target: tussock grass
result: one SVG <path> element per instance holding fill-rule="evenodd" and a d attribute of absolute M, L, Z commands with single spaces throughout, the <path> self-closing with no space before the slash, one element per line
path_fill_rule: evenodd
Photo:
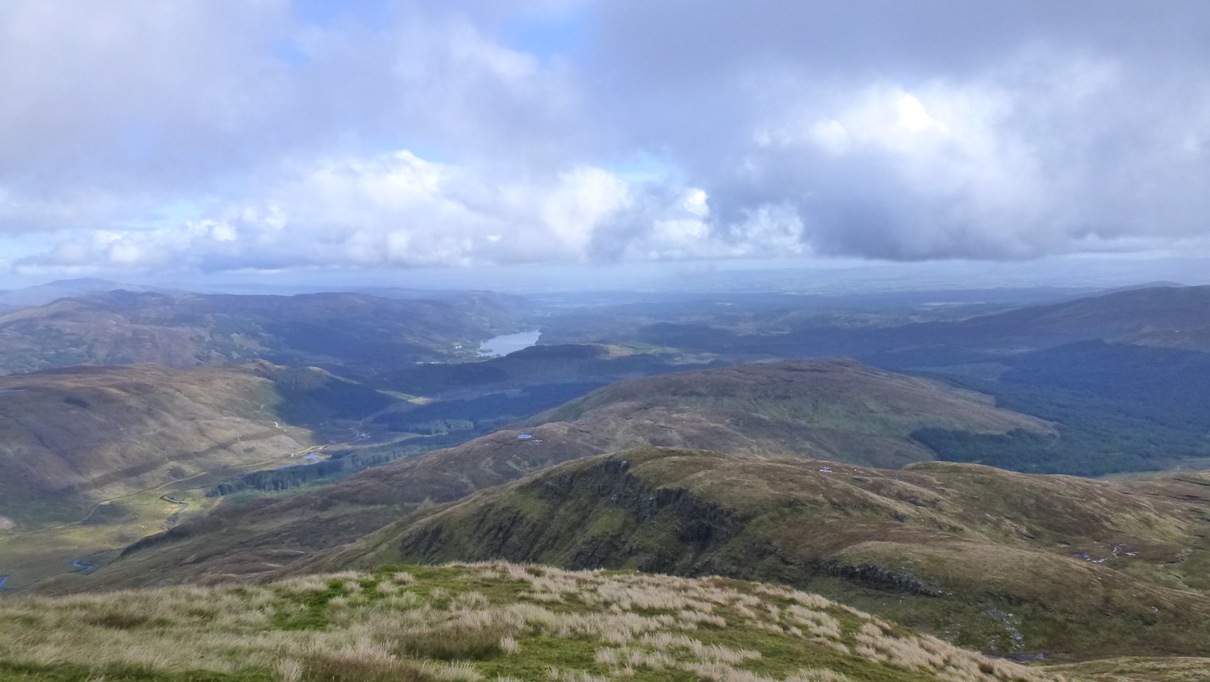
<path fill-rule="evenodd" d="M 948 680 L 954 682 L 1042 682 L 1062 679 L 1045 671 L 987 657 L 900 628 L 822 598 L 784 588 L 715 578 L 693 580 L 635 573 L 569 572 L 547 567 L 492 563 L 302 577 L 264 586 L 168 588 L 66 597 L 23 597 L 0 602 L 0 679 L 175 679 L 304 682 L 386 681 L 569 680 L 577 681 L 698 679 L 719 682 L 815 682 Z"/>
<path fill-rule="evenodd" d="M 485 627 L 468 626 L 455 622 L 451 627 L 439 629 L 416 628 L 406 633 L 401 643 L 400 651 L 408 656 L 420 658 L 429 658 L 447 661 L 488 659 L 505 652 L 502 643 L 505 639 L 511 640 L 515 649 L 516 643 L 503 624 L 489 624 Z"/>
<path fill-rule="evenodd" d="M 1210 668 L 1210 658 L 1188 657 L 1127 657 L 1088 661 L 1079 663 L 1061 665 L 1056 667 L 1078 679 L 1090 682 L 1136 682 L 1140 680 L 1151 682 L 1200 682 L 1207 679 L 1207 672 Z"/>

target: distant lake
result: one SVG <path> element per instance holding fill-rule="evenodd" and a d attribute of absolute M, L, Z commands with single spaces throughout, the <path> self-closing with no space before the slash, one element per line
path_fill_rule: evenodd
<path fill-rule="evenodd" d="M 529 347 L 536 345 L 541 333 L 539 329 L 526 332 L 498 336 L 483 342 L 480 347 L 479 352 L 480 356 L 487 357 L 502 356 Z"/>

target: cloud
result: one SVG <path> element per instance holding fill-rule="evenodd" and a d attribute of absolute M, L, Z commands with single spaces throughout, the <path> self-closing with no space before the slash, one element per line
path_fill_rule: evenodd
<path fill-rule="evenodd" d="M 294 267 L 359 267 L 457 265 L 536 262 L 576 262 L 588 259 L 587 246 L 598 225 L 630 202 L 628 185 L 609 172 L 593 167 L 579 167 L 553 175 L 521 178 L 494 178 L 456 166 L 427 161 L 407 151 L 367 158 L 358 156 L 327 157 L 283 171 L 279 181 L 263 190 L 264 203 L 229 208 L 217 215 L 162 229 L 90 232 L 92 238 L 71 237 L 60 242 L 47 253 L 18 261 L 19 268 L 77 266 L 90 262 L 105 266 L 154 268 L 187 264 L 203 270 L 275 269 Z"/>
<path fill-rule="evenodd" d="M 124 194 L 229 192 L 226 182 L 295 155 L 339 151 L 381 152 L 383 147 L 422 146 L 440 156 L 538 154 L 547 140 L 561 140 L 571 133 L 557 130 L 566 103 L 560 68 L 500 44 L 464 15 L 428 13 L 424 3 L 397 3 L 379 24 L 370 25 L 333 18 L 333 24 L 311 24 L 286 0 L 183 0 L 171 3 L 118 0 L 101 5 L 80 0 L 57 3 L 15 0 L 0 9 L 0 189 L 57 199 L 83 188 Z"/>
<path fill-rule="evenodd" d="M 724 235 L 710 223 L 709 195 L 698 187 L 670 194 L 657 180 L 631 183 L 609 170 L 584 165 L 556 173 L 523 176 L 492 176 L 490 171 L 424 160 L 409 151 L 372 156 L 329 156 L 282 170 L 277 183 L 263 190 L 263 204 L 227 207 L 222 213 L 166 227 L 123 230 L 87 230 L 60 240 L 43 253 L 19 259 L 14 264 L 19 273 L 45 272 L 60 268 L 77 273 L 109 268 L 157 271 L 186 267 L 204 271 L 275 270 L 294 268 L 358 268 L 460 266 L 533 263 L 594 264 L 630 261 L 692 260 L 804 254 L 800 220 L 788 208 L 762 207 L 732 224 Z"/>
<path fill-rule="evenodd" d="M 1208 233 L 1206 187 L 1210 185 L 1210 69 L 1200 32 L 1210 27 L 1210 7 L 1188 3 L 1162 8 L 1125 3 L 1065 3 L 1062 9 L 1038 3 L 858 2 L 830 5 L 761 1 L 747 5 L 613 2 L 601 10 L 599 62 L 613 64 L 612 90 L 596 93 L 605 101 L 618 101 L 620 92 L 655 93 L 629 100 L 623 123 L 642 144 L 656 145 L 689 181 L 710 193 L 715 232 L 726 233 L 744 216 L 772 207 L 802 222 L 802 239 L 813 253 L 904 260 L 957 258 L 1014 259 L 1085 250 L 1125 250 L 1143 243 L 1172 243 Z"/>
<path fill-rule="evenodd" d="M 1188 117 L 1189 109 L 1208 111 L 1206 93 L 1182 92 L 1183 106 L 1143 113 L 1135 99 L 1148 88 L 1115 63 L 1081 58 L 1067 59 L 1030 57 L 992 76 L 964 82 L 926 81 L 909 93 L 902 85 L 880 84 L 849 97 L 847 107 L 812 111 L 800 120 L 812 121 L 806 131 L 787 121 L 747 149 L 746 163 L 758 182 L 748 190 L 755 193 L 773 191 L 773 200 L 794 202 L 803 216 L 814 223 L 808 237 L 829 252 L 899 259 L 960 257 L 1025 258 L 1091 247 L 1091 234 L 1105 242 L 1142 236 L 1179 238 L 1205 231 L 1206 186 L 1210 186 L 1210 157 L 1181 141 L 1205 139 L 1210 130 L 1203 115 Z"/>
<path fill-rule="evenodd" d="M 1203 3 L 1067 2 L 972 3 L 964 0 L 710 3 L 577 0 L 512 0 L 498 3 L 359 0 L 339 6 L 302 0 L 183 0 L 171 3 L 13 0 L 0 6 L 0 235 L 0 260 L 25 271 L 274 269 L 854 256 L 881 259 L 1025 259 L 1072 252 L 1136 252 L 1207 244 L 1210 192 L 1210 7 Z M 636 157 L 650 161 L 640 174 L 627 166 Z"/>

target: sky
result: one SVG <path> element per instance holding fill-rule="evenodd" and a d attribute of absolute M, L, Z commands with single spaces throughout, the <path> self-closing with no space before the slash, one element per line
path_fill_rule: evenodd
<path fill-rule="evenodd" d="M 0 4 L 0 275 L 33 278 L 293 274 L 504 268 L 644 267 L 659 270 L 737 262 L 774 263 L 805 270 L 830 264 L 1061 263 L 1080 258 L 1146 260 L 1210 256 L 1210 5 L 1201 0 L 1012 0 L 894 0 L 695 2 L 684 0 L 353 0 L 6 0 Z"/>

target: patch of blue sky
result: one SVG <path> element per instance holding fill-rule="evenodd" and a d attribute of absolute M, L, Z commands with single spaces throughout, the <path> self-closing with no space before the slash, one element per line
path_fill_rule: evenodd
<path fill-rule="evenodd" d="M 558 57 L 573 57 L 580 53 L 587 40 L 589 28 L 587 13 L 581 10 L 534 16 L 530 15 L 506 25 L 502 32 L 501 39 L 506 45 L 545 60 Z"/>
<path fill-rule="evenodd" d="M 658 154 L 645 150 L 636 150 L 610 165 L 609 170 L 623 180 L 630 183 L 641 183 L 665 180 L 676 175 L 676 168 L 670 160 Z"/>
<path fill-rule="evenodd" d="M 281 62 L 290 66 L 304 66 L 310 63 L 311 59 L 299 46 L 293 39 L 284 39 L 274 44 L 272 48 L 272 53 L 275 58 Z"/>
<path fill-rule="evenodd" d="M 354 138 L 345 139 L 345 152 L 363 154 L 369 156 L 407 152 L 426 162 L 438 164 L 457 164 L 464 159 L 459 153 L 457 144 L 443 144 L 441 140 L 430 136 L 419 135 L 405 130 L 379 130 L 372 132 L 362 132 Z"/>
<path fill-rule="evenodd" d="M 160 150 L 163 143 L 159 125 L 148 119 L 125 125 L 115 138 L 115 142 L 122 155 L 130 161 L 138 161 L 151 158 Z"/>
<path fill-rule="evenodd" d="M 295 0 L 293 7 L 295 16 L 303 23 L 324 26 L 348 22 L 372 26 L 385 26 L 392 14 L 394 2 L 390 0 L 345 0 L 338 2 L 331 0 Z"/>
<path fill-rule="evenodd" d="M 161 224 L 182 224 L 189 221 L 199 219 L 205 216 L 207 212 L 207 207 L 203 202 L 192 200 L 181 200 L 159 206 L 148 217 L 151 222 Z"/>
<path fill-rule="evenodd" d="M 54 232 L 14 232 L 0 234 L 0 260 L 14 259 L 29 256 L 47 251 L 58 241 L 66 235 L 62 230 Z M 89 234 L 87 230 L 75 230 L 85 237 Z"/>
<path fill-rule="evenodd" d="M 45 278 L 39 273 L 30 276 L 21 272 L 22 268 L 16 267 L 23 260 L 37 257 L 51 251 L 57 242 L 66 237 L 75 236 L 81 239 L 89 239 L 90 233 L 86 230 L 69 231 L 16 233 L 0 233 L 0 289 L 11 289 L 45 282 Z"/>

